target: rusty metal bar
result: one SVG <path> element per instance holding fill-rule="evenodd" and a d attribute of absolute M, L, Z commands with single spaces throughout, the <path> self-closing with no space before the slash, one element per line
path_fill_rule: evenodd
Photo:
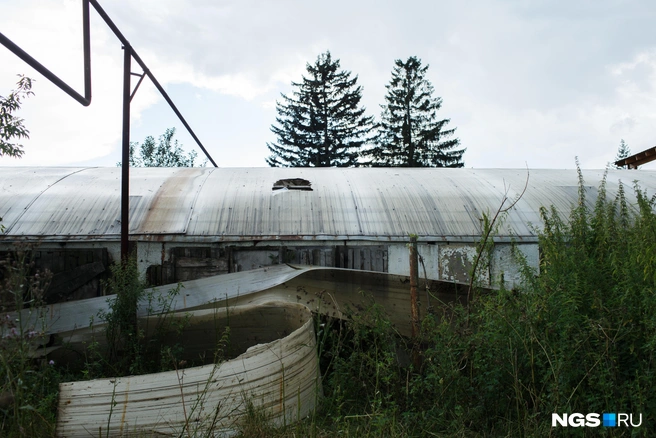
<path fill-rule="evenodd" d="M 194 132 L 168 95 L 161 85 L 139 57 L 136 52 L 133 52 L 133 57 L 142 68 L 146 74 L 160 92 L 171 108 L 185 127 L 196 143 L 210 161 L 214 167 L 219 167 L 204 147 Z"/>
<path fill-rule="evenodd" d="M 89 5 L 90 3 L 112 31 L 124 46 L 130 46 L 129 42 L 109 17 L 96 0 L 82 0 L 83 12 L 83 39 L 85 96 L 81 95 L 44 66 L 1 33 L 0 34 L 0 43 L 24 61 L 81 104 L 87 107 L 91 102 L 91 75 Z M 196 135 L 166 92 L 135 51 L 131 49 L 132 56 L 156 87 L 205 155 L 214 167 L 218 166 Z"/>
<path fill-rule="evenodd" d="M 86 95 L 82 96 L 62 80 L 1 33 L 0 34 L 0 41 L 3 45 L 69 95 L 84 106 L 91 105 L 91 80 L 89 4 L 90 3 L 123 45 L 124 51 L 123 106 L 122 147 L 122 177 L 121 200 L 121 259 L 127 259 L 129 248 L 129 159 L 130 103 L 142 81 L 144 76 L 148 76 L 201 149 L 205 155 L 215 167 L 219 167 L 202 144 L 164 89 L 130 45 L 129 41 L 123 35 L 96 0 L 82 0 L 83 14 L 84 87 Z M 133 57 L 144 71 L 133 93 L 131 89 L 131 61 Z"/>
<path fill-rule="evenodd" d="M 25 62 L 78 102 L 84 106 L 89 106 L 91 102 L 91 73 L 90 50 L 89 0 L 83 0 L 83 29 L 84 83 L 84 96 L 81 95 L 57 76 L 1 33 L 0 34 L 0 43 Z"/>
<path fill-rule="evenodd" d="M 140 78 L 137 83 L 135 87 L 130 96 L 130 103 L 136 94 L 136 93 L 144 79 L 145 78 L 145 74 L 141 74 L 131 73 L 131 75 L 136 76 L 137 76 Z"/>
<path fill-rule="evenodd" d="M 145 75 L 147 75 L 164 98 L 197 144 L 214 167 L 218 167 L 216 163 L 204 147 L 189 125 L 161 85 L 150 71 L 145 64 L 134 50 L 132 50 L 132 56 L 142 69 Z M 124 45 L 128 46 L 129 42 L 118 29 L 96 0 L 85 0 L 90 2 L 104 21 L 117 37 Z"/>
<path fill-rule="evenodd" d="M 121 166 L 122 174 L 121 181 L 122 185 L 121 190 L 121 258 L 123 262 L 127 261 L 129 254 L 129 194 L 130 140 L 130 112 L 131 90 L 131 68 L 132 50 L 129 45 L 124 45 L 123 99 L 122 141 L 122 159 Z"/>

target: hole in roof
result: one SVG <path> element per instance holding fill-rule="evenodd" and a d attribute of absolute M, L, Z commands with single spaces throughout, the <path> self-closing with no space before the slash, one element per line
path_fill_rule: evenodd
<path fill-rule="evenodd" d="M 280 190 L 284 189 L 289 190 L 293 190 L 312 191 L 311 184 L 308 180 L 300 178 L 293 178 L 289 179 L 282 179 L 275 182 L 271 190 Z"/>

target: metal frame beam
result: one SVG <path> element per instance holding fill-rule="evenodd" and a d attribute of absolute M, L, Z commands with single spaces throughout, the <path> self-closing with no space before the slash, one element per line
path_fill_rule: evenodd
<path fill-rule="evenodd" d="M 615 162 L 614 164 L 619 167 L 625 166 L 629 169 L 637 169 L 639 166 L 650 162 L 656 160 L 656 146 L 653 147 L 633 155 L 621 160 Z"/>
<path fill-rule="evenodd" d="M 149 78 L 169 105 L 213 166 L 218 167 L 216 163 L 202 144 L 164 89 L 124 36 L 102 8 L 97 0 L 82 0 L 83 24 L 84 86 L 84 97 L 0 32 L 0 43 L 85 107 L 91 104 L 91 73 L 89 4 L 91 4 L 99 15 L 123 45 L 124 53 L 123 102 L 122 152 L 121 226 L 121 256 L 124 261 L 128 257 L 129 237 L 129 158 L 130 128 L 130 103 L 145 76 Z M 140 78 L 133 92 L 131 92 L 131 62 L 133 58 L 142 69 L 143 73 Z"/>

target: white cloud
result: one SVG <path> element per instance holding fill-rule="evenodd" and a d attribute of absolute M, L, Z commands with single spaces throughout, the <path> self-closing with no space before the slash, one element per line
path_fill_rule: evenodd
<path fill-rule="evenodd" d="M 121 67 L 114 58 L 100 51 L 92 56 L 92 72 L 93 76 L 92 105 L 86 108 L 75 101 L 8 51 L 3 46 L 0 50 L 0 64 L 5 66 L 0 73 L 0 85 L 9 88 L 14 81 L 10 78 L 18 72 L 36 79 L 33 89 L 35 95 L 24 102 L 21 114 L 31 134 L 30 140 L 25 142 L 25 157 L 19 161 L 7 158 L 0 159 L 0 164 L 16 164 L 27 165 L 35 163 L 60 165 L 104 155 L 110 152 L 120 130 L 120 87 L 120 83 Z M 33 1 L 11 6 L 8 14 L 2 14 L 0 25 L 5 35 L 80 93 L 84 91 L 83 78 L 81 7 L 78 2 L 41 2 Z M 97 30 L 92 33 L 92 46 L 98 47 L 106 42 L 106 33 Z M 120 59 L 120 46 L 116 48 Z"/>
<path fill-rule="evenodd" d="M 620 4 L 609 0 L 573 5 L 568 2 L 473 1 L 466 6 L 452 2 L 408 0 L 401 9 L 393 2 L 356 2 L 337 0 L 327 7 L 300 0 L 263 1 L 163 0 L 108 0 L 102 5 L 166 89 L 189 90 L 197 105 L 186 103 L 183 113 L 192 126 L 212 138 L 220 126 L 222 146 L 236 156 L 221 156 L 219 161 L 236 165 L 263 165 L 267 141 L 273 141 L 268 128 L 275 119 L 275 101 L 305 74 L 305 66 L 327 49 L 357 76 L 364 89 L 363 103 L 371 115 L 378 117 L 394 59 L 415 55 L 431 66 L 427 75 L 444 101 L 440 116 L 449 119 L 467 150 L 465 157 L 467 167 L 523 167 L 526 160 L 533 167 L 573 167 L 576 154 L 585 166 L 602 167 L 613 158 L 621 137 L 636 151 L 653 146 L 656 111 L 656 47 L 648 45 L 656 39 L 656 9 L 640 4 Z M 0 164 L 70 164 L 97 159 L 111 165 L 118 161 L 121 126 L 122 51 L 119 43 L 92 9 L 93 104 L 85 109 L 0 46 L 0 95 L 9 91 L 21 71 L 37 79 L 34 97 L 26 101 L 21 114 L 32 134 L 23 160 L 0 159 Z M 77 89 L 82 90 L 81 9 L 79 0 L 0 0 L 0 30 Z M 150 82 L 145 80 L 132 103 L 132 125 L 139 128 L 164 102 Z M 227 126 L 199 112 L 203 102 L 234 104 L 236 97 L 240 102 L 240 118 Z M 252 133 L 247 143 L 243 140 L 244 132 Z"/>

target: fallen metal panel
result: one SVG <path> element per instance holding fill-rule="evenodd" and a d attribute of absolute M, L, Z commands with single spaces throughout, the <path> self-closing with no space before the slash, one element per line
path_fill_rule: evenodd
<path fill-rule="evenodd" d="M 281 335 L 280 339 L 264 344 L 254 344 L 233 360 L 154 374 L 64 383 L 60 385 L 57 436 L 68 437 L 148 435 L 205 436 L 211 430 L 213 435 L 227 434 L 235 430 L 246 411 L 248 402 L 267 413 L 273 424 L 282 425 L 305 418 L 314 408 L 322 394 L 312 315 L 306 307 L 289 303 L 271 303 L 263 305 L 193 312 L 191 318 L 192 333 L 185 342 L 198 340 L 198 332 L 205 332 L 205 348 L 211 349 L 214 345 L 206 332 L 212 332 L 215 325 L 230 321 L 231 333 L 241 334 L 261 330 L 262 324 L 272 333 Z M 268 311 L 266 322 L 260 317 L 263 311 Z M 272 318 L 271 311 L 285 318 Z"/>
<path fill-rule="evenodd" d="M 220 275 L 181 283 L 184 287 L 172 303 L 171 310 L 178 311 L 199 309 L 221 301 L 229 300 L 231 305 L 238 303 L 234 299 L 270 289 L 295 277 L 302 274 L 312 268 L 297 269 L 286 265 L 278 265 L 251 271 Z M 109 303 L 114 298 L 110 296 L 53 304 L 44 308 L 44 316 L 37 311 L 23 311 L 20 316 L 24 321 L 47 334 L 65 333 L 88 329 L 90 317 L 96 315 L 101 311 L 106 312 L 109 308 Z M 174 289 L 178 285 L 166 285 L 154 289 L 155 296 L 165 297 L 169 290 Z M 142 307 L 138 311 L 138 317 L 147 317 L 148 310 Z M 158 308 L 155 298 L 152 313 L 160 313 L 164 308 Z"/>
<path fill-rule="evenodd" d="M 401 333 L 409 334 L 409 323 L 408 276 L 334 268 L 310 267 L 295 267 L 288 265 L 276 265 L 270 267 L 222 275 L 184 282 L 180 293 L 171 303 L 171 311 L 186 311 L 236 305 L 255 304 L 273 300 L 280 300 L 302 304 L 313 310 L 332 316 L 341 317 L 346 306 L 356 309 L 375 302 L 385 308 Z M 48 305 L 42 311 L 24 310 L 20 315 L 23 322 L 47 334 L 58 334 L 62 336 L 80 336 L 89 330 L 89 318 L 107 310 L 112 297 L 100 297 Z M 446 290 L 462 291 L 467 285 L 452 282 L 430 281 L 429 285 L 435 290 Z M 154 296 L 165 297 L 177 284 L 154 288 Z M 442 296 L 444 301 L 463 300 L 466 292 L 457 296 L 452 293 Z M 158 307 L 158 300 L 154 298 L 151 312 L 157 314 L 165 309 Z M 147 316 L 148 309 L 142 306 L 138 311 L 139 318 Z M 13 319 L 19 315 L 12 314 Z"/>
<path fill-rule="evenodd" d="M 185 282 L 180 293 L 172 302 L 169 310 L 180 316 L 190 312 L 199 323 L 191 327 L 184 342 L 193 351 L 212 348 L 216 344 L 202 326 L 203 321 L 214 327 L 218 313 L 230 314 L 231 327 L 244 329 L 239 342 L 257 344 L 235 359 L 219 366 L 209 365 L 184 370 L 182 379 L 179 372 L 63 384 L 61 388 L 58 435 L 68 437 L 98 434 L 98 427 L 109 427 L 110 434 L 137 433 L 145 430 L 161 433 L 181 430 L 189 416 L 184 406 L 203 406 L 200 416 L 203 420 L 216 413 L 222 428 L 230 429 L 243 413 L 245 396 L 279 422 L 301 418 L 314 409 L 320 389 L 310 311 L 338 318 L 357 312 L 375 303 L 381 306 L 398 332 L 408 336 L 411 331 L 408 277 L 374 272 L 342 269 L 278 265 L 268 268 L 223 275 Z M 10 314 L 11 318 L 21 317 L 24 326 L 32 326 L 56 337 L 56 343 L 65 343 L 66 349 L 53 346 L 43 350 L 53 357 L 87 345 L 102 326 L 95 322 L 93 329 L 89 326 L 90 317 L 108 309 L 108 297 L 51 305 L 39 311 L 23 311 L 20 315 Z M 465 302 L 466 285 L 430 280 L 431 294 L 420 294 L 424 308 L 455 300 Z M 173 285 L 153 289 L 150 315 L 165 311 L 165 298 Z M 262 307 L 277 307 L 287 314 L 283 319 L 261 314 Z M 243 309 L 258 311 L 262 321 L 253 316 L 235 317 L 248 313 Z M 142 321 L 150 316 L 143 305 L 137 313 Z M 273 340 L 266 338 L 279 333 L 281 339 Z M 198 390 L 206 386 L 211 382 L 211 390 Z"/>

